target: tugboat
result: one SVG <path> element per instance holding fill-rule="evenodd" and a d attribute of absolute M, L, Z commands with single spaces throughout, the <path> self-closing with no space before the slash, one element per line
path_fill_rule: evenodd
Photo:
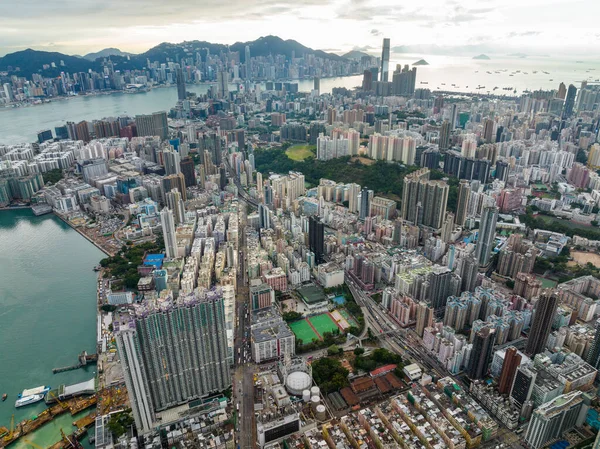
<path fill-rule="evenodd" d="M 5 392 L 2 396 L 2 400 L 3 402 L 7 399 L 7 395 Z"/>

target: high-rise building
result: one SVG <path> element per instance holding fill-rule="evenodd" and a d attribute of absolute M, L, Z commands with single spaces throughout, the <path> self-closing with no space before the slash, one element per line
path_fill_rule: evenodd
<path fill-rule="evenodd" d="M 180 164 L 181 173 L 183 173 L 186 187 L 191 187 L 196 185 L 196 177 L 195 166 L 194 162 L 192 158 L 188 156 L 181 161 Z"/>
<path fill-rule="evenodd" d="M 349 211 L 353 213 L 357 213 L 359 209 L 359 205 L 358 200 L 361 189 L 360 185 L 353 183 L 348 185 L 348 207 Z"/>
<path fill-rule="evenodd" d="M 506 394 L 510 392 L 515 376 L 517 368 L 520 364 L 521 360 L 521 356 L 515 347 L 509 347 L 506 351 L 499 382 L 498 390 L 500 394 Z"/>
<path fill-rule="evenodd" d="M 431 307 L 426 303 L 421 301 L 417 304 L 416 319 L 416 323 L 415 332 L 422 338 L 424 334 L 424 329 L 433 325 L 434 311 L 433 307 Z"/>
<path fill-rule="evenodd" d="M 244 61 L 245 67 L 245 75 L 246 80 L 250 81 L 252 77 L 252 72 L 251 57 L 250 48 L 247 44 L 247 46 L 245 46 L 245 57 Z"/>
<path fill-rule="evenodd" d="M 45 130 L 43 130 L 38 132 L 38 143 L 42 143 L 46 141 L 54 139 L 53 138 L 52 131 L 49 129 Z"/>
<path fill-rule="evenodd" d="M 313 89 L 316 91 L 317 95 L 320 95 L 320 78 L 316 76 L 315 76 L 313 80 L 314 86 L 313 84 Z"/>
<path fill-rule="evenodd" d="M 516 371 L 510 392 L 510 397 L 520 408 L 528 401 L 530 400 L 537 376 L 537 371 L 530 365 L 523 364 L 519 366 Z"/>
<path fill-rule="evenodd" d="M 166 205 L 168 209 L 172 211 L 174 218 L 175 224 L 176 226 L 185 223 L 185 206 L 180 192 L 176 188 L 166 193 Z"/>
<path fill-rule="evenodd" d="M 483 136 L 486 143 L 491 143 L 495 141 L 494 130 L 495 123 L 493 119 L 488 119 L 485 121 L 484 130 L 484 136 Z"/>
<path fill-rule="evenodd" d="M 323 262 L 324 248 L 324 225 L 316 216 L 311 216 L 309 219 L 309 247 L 311 251 L 315 254 L 316 263 L 319 264 Z"/>
<path fill-rule="evenodd" d="M 446 120 L 444 120 L 441 126 L 440 132 L 439 143 L 439 150 L 446 150 L 450 148 L 450 135 L 452 130 L 450 122 Z"/>
<path fill-rule="evenodd" d="M 174 216 L 172 211 L 165 207 L 160 213 L 161 223 L 166 254 L 167 258 L 177 258 L 177 244 L 175 224 Z"/>
<path fill-rule="evenodd" d="M 176 77 L 176 81 L 178 96 L 178 101 L 182 101 L 186 99 L 186 88 L 184 74 L 182 67 L 178 66 L 175 70 Z"/>
<path fill-rule="evenodd" d="M 138 433 L 143 434 L 149 433 L 153 428 L 153 424 L 155 420 L 154 409 L 150 395 L 150 391 L 146 377 L 143 358 L 138 349 L 138 340 L 134 321 L 130 321 L 122 325 L 115 323 L 115 335 L 126 386 L 134 419 Z"/>
<path fill-rule="evenodd" d="M 456 271 L 461 279 L 461 285 L 460 292 L 468 291 L 470 292 L 474 291 L 477 283 L 478 267 L 477 261 L 473 255 L 468 255 L 459 259 L 458 264 Z"/>
<path fill-rule="evenodd" d="M 217 98 L 227 98 L 229 95 L 228 87 L 229 79 L 229 73 L 225 70 L 224 70 L 217 73 Z"/>
<path fill-rule="evenodd" d="M 430 170 L 426 168 L 423 168 L 406 176 L 405 175 L 401 215 L 402 219 L 409 221 L 414 224 L 430 227 L 437 230 L 441 228 L 445 218 L 449 191 L 449 186 L 443 181 L 429 181 Z"/>
<path fill-rule="evenodd" d="M 137 115 L 135 118 L 136 127 L 138 136 L 142 137 L 147 136 L 157 136 L 164 140 L 168 139 L 168 125 L 167 114 L 164 112 L 156 112 L 150 115 Z"/>
<path fill-rule="evenodd" d="M 181 173 L 169 175 L 163 177 L 161 183 L 162 181 L 163 192 L 168 192 L 176 188 L 181 194 L 183 201 L 187 201 L 187 196 L 186 192 L 185 179 L 184 175 Z"/>
<path fill-rule="evenodd" d="M 126 382 L 131 401 L 138 411 L 133 414 L 138 419 L 142 432 L 147 431 L 147 424 L 150 418 L 148 411 L 156 412 L 222 391 L 231 385 L 229 365 L 223 293 L 219 288 L 180 296 L 175 302 L 169 290 L 163 291 L 160 298 L 146 301 L 135 308 L 135 320 L 122 330 L 118 325 L 116 331 L 118 348 L 124 367 Z"/>
<path fill-rule="evenodd" d="M 598 369 L 600 368 L 600 319 L 598 319 L 595 324 L 595 332 L 594 339 L 589 350 L 586 361 L 595 368 Z"/>
<path fill-rule="evenodd" d="M 268 207 L 263 204 L 259 204 L 258 208 L 259 220 L 259 225 L 260 229 L 266 229 L 270 228 L 270 212 L 268 208 Z"/>
<path fill-rule="evenodd" d="M 577 92 L 577 88 L 571 83 L 568 88 L 564 105 L 563 110 L 562 118 L 565 119 L 571 117 L 573 113 L 574 105 Z"/>
<path fill-rule="evenodd" d="M 494 343 L 496 337 L 494 328 L 485 327 L 476 332 L 473 342 L 473 347 L 466 372 L 470 379 L 474 380 L 483 378 L 487 373 L 492 357 Z"/>
<path fill-rule="evenodd" d="M 458 196 L 456 209 L 455 222 L 457 226 L 464 226 L 466 220 L 469 207 L 469 203 L 471 192 L 471 188 L 470 184 L 468 180 L 461 180 L 458 187 Z"/>
<path fill-rule="evenodd" d="M 371 70 L 366 70 L 363 72 L 362 89 L 364 91 L 370 91 L 372 88 L 373 78 L 373 74 Z"/>
<path fill-rule="evenodd" d="M 530 449 L 539 449 L 546 446 L 546 444 L 560 437 L 566 432 L 576 427 L 583 425 L 589 408 L 584 402 L 583 393 L 580 391 L 574 391 L 561 395 L 535 409 L 532 415 L 524 439 Z"/>
<path fill-rule="evenodd" d="M 381 66 L 381 81 L 388 82 L 389 74 L 390 49 L 390 38 L 384 38 L 382 47 Z"/>
<path fill-rule="evenodd" d="M 489 264 L 491 257 L 491 253 L 494 247 L 496 233 L 496 225 L 498 214 L 498 208 L 495 206 L 488 206 L 483 209 L 481 217 L 477 243 L 475 253 L 478 262 L 481 268 Z"/>
<path fill-rule="evenodd" d="M 547 340 L 550 333 L 557 307 L 558 307 L 558 297 L 556 293 L 552 291 L 543 291 L 535 305 L 533 318 L 527 341 L 526 349 L 526 353 L 533 356 L 543 351 L 546 345 Z"/>
<path fill-rule="evenodd" d="M 364 221 L 366 217 L 370 216 L 370 204 L 373 197 L 373 191 L 368 189 L 367 187 L 363 187 L 360 193 L 359 212 L 359 219 Z"/>
<path fill-rule="evenodd" d="M 507 162 L 503 161 L 497 161 L 496 164 L 495 178 L 504 182 L 508 181 L 509 170 L 509 166 Z"/>
<path fill-rule="evenodd" d="M 76 132 L 77 140 L 82 140 L 87 143 L 90 142 L 91 138 L 89 128 L 88 122 L 86 121 L 80 121 L 76 126 Z"/>
<path fill-rule="evenodd" d="M 557 98 L 564 100 L 566 96 L 566 87 L 564 83 L 562 81 L 559 85 L 559 87 L 557 93 Z"/>
<path fill-rule="evenodd" d="M 458 275 L 454 273 L 446 267 L 444 267 L 431 273 L 428 279 L 429 285 L 429 298 L 431 306 L 435 309 L 436 312 L 442 310 L 446 305 L 448 297 L 458 295 L 460 290 L 460 279 Z"/>
<path fill-rule="evenodd" d="M 171 148 L 171 149 L 163 151 L 162 155 L 163 157 L 163 164 L 165 168 L 165 175 L 172 175 L 176 174 L 181 173 L 180 160 L 180 156 L 178 152 Z"/>

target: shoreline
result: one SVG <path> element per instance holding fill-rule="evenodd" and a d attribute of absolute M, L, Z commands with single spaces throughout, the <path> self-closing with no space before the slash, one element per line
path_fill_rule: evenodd
<path fill-rule="evenodd" d="M 67 220 L 59 214 L 54 211 L 53 210 L 53 215 L 57 217 L 66 224 L 91 243 L 106 255 L 110 257 L 111 257 L 115 256 L 109 252 L 98 243 L 84 233 L 77 227 L 74 226 Z"/>

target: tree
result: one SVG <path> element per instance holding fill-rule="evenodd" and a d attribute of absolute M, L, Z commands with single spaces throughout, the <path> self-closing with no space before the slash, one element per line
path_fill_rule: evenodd
<path fill-rule="evenodd" d="M 330 346 L 329 346 L 327 350 L 328 355 L 332 355 L 331 356 L 340 354 L 342 351 L 342 349 L 338 346 L 334 344 Z"/>
<path fill-rule="evenodd" d="M 112 434 L 117 438 L 125 434 L 127 430 L 133 425 L 134 421 L 133 417 L 131 415 L 131 409 L 121 412 L 115 413 L 109 420 L 107 425 Z"/>
<path fill-rule="evenodd" d="M 505 283 L 508 288 L 513 289 L 515 284 L 514 280 L 510 279 L 508 279 Z"/>
<path fill-rule="evenodd" d="M 301 318 L 302 318 L 302 314 L 294 311 L 291 311 L 283 313 L 282 318 L 283 316 L 284 321 L 289 322 L 295 321 Z"/>
<path fill-rule="evenodd" d="M 597 227 L 599 223 L 598 221 L 594 220 L 593 219 L 590 223 L 592 226 Z"/>
<path fill-rule="evenodd" d="M 354 355 L 358 357 L 359 356 L 363 355 L 365 351 L 364 348 L 360 347 L 358 347 L 354 349 Z"/>

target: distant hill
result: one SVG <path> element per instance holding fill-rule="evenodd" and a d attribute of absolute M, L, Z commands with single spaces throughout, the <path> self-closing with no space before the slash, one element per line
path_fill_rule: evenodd
<path fill-rule="evenodd" d="M 185 58 L 196 58 L 198 53 L 204 59 L 207 53 L 216 54 L 228 51 L 239 52 L 241 60 L 245 63 L 245 47 L 249 45 L 251 56 L 284 55 L 290 59 L 293 54 L 297 59 L 308 54 L 313 54 L 319 57 L 332 60 L 343 60 L 344 58 L 335 54 L 309 48 L 293 40 L 284 40 L 276 36 L 266 36 L 250 42 L 238 42 L 230 46 L 202 41 L 186 41 L 178 44 L 168 43 L 162 43 L 141 54 L 129 55 L 117 49 L 106 49 L 96 53 L 92 53 L 81 58 L 60 53 L 40 51 L 29 49 L 9 54 L 0 59 L 0 71 L 6 71 L 27 77 L 34 73 L 39 73 L 47 77 L 57 76 L 63 71 L 72 73 L 85 71 L 92 69 L 97 71 L 101 69 L 104 58 L 109 56 L 103 52 L 111 53 L 110 57 L 116 70 L 124 70 L 143 69 L 147 64 L 147 60 L 163 63 L 170 61 L 177 62 Z M 50 66 L 44 69 L 44 65 Z"/>
<path fill-rule="evenodd" d="M 363 57 L 370 57 L 372 56 L 364 52 L 355 50 L 353 50 L 341 56 L 344 58 L 349 59 L 359 60 Z"/>
<path fill-rule="evenodd" d="M 102 58 L 112 56 L 125 56 L 131 55 L 131 53 L 123 52 L 116 48 L 107 48 L 100 51 L 93 53 L 87 54 L 81 57 L 90 61 L 94 61 L 99 58 Z"/>
<path fill-rule="evenodd" d="M 484 54 L 480 54 L 480 55 L 475 56 L 471 59 L 478 60 L 488 60 L 492 59 L 488 56 Z"/>
<path fill-rule="evenodd" d="M 411 64 L 414 66 L 425 66 L 430 64 L 426 61 L 427 60 L 421 59 Z"/>

